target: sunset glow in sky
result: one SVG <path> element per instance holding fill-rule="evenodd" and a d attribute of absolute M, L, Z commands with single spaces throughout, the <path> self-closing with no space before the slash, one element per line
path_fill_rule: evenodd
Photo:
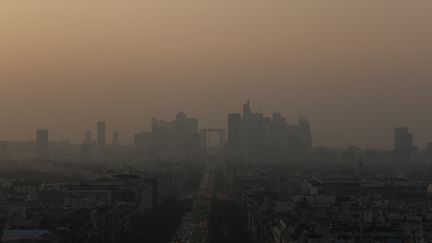
<path fill-rule="evenodd" d="M 53 139 L 68 139 L 81 143 L 84 129 L 95 129 L 96 121 L 103 120 L 108 123 L 108 129 L 120 131 L 123 142 L 130 142 L 134 133 L 151 129 L 149 123 L 152 116 L 171 120 L 177 111 L 183 111 L 190 116 L 200 118 L 200 127 L 226 127 L 226 113 L 240 111 L 243 102 L 250 98 L 254 108 L 268 114 L 278 110 L 294 122 L 297 115 L 305 115 L 310 119 L 316 145 L 344 146 L 354 144 L 364 147 L 391 147 L 394 126 L 409 126 L 415 136 L 415 143 L 421 146 L 432 139 L 432 13 L 432 1 L 410 0 L 364 0 L 358 1 L 336 0 L 314 1 L 310 0 L 162 0 L 88 0 L 84 1 L 58 0 L 25 1 L 1 0 L 0 8 L 0 139 L 33 139 L 35 128 L 49 128 Z"/>

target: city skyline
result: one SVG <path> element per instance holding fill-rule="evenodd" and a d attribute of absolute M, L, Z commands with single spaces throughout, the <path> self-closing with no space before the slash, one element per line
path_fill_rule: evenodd
<path fill-rule="evenodd" d="M 80 1 L 54 0 L 32 1 L 1 0 L 0 8 L 0 242 L 89 243 L 216 243 L 395 242 L 432 243 L 432 113 L 428 107 L 432 102 L 432 1 L 416 0 L 324 0 L 221 0 L 213 1 L 191 0 L 102 0 Z"/>
<path fill-rule="evenodd" d="M 322 2 L 277 0 L 269 2 L 251 0 L 204 2 L 195 0 L 175 1 L 95 1 L 89 2 L 63 1 L 26 2 L 3 0 L 0 7 L 2 43 L 0 50 L 0 108 L 2 115 L 0 122 L 0 137 L 7 139 L 29 139 L 34 129 L 48 126 L 53 132 L 52 137 L 80 141 L 82 131 L 98 120 L 106 120 L 113 129 L 121 131 L 124 139 L 131 138 L 134 133 L 150 126 L 151 116 L 166 118 L 180 110 L 200 119 L 205 127 L 222 127 L 225 123 L 225 113 L 237 112 L 235 105 L 249 99 L 254 101 L 256 110 L 267 111 L 278 110 L 290 119 L 303 114 L 314 122 L 315 140 L 317 144 L 336 146 L 355 144 L 364 147 L 391 147 L 392 127 L 406 126 L 411 128 L 419 144 L 425 144 L 432 135 L 432 116 L 425 106 L 432 103 L 431 90 L 432 36 L 429 31 L 431 1 L 383 0 L 350 1 L 332 0 Z"/>
<path fill-rule="evenodd" d="M 234 125 L 236 130 L 240 131 L 240 124 L 247 115 L 248 112 L 254 115 L 258 115 L 263 119 L 271 119 L 274 124 L 274 120 L 281 120 L 289 126 L 294 126 L 307 136 L 302 138 L 309 148 L 315 147 L 326 146 L 336 148 L 342 148 L 352 146 L 357 146 L 364 148 L 391 150 L 399 150 L 397 144 L 402 140 L 398 138 L 402 129 L 402 134 L 406 133 L 405 137 L 409 135 L 409 142 L 401 142 L 409 145 L 404 145 L 406 151 L 408 147 L 423 149 L 427 148 L 431 142 L 427 139 L 425 143 L 417 143 L 415 137 L 413 133 L 407 133 L 408 129 L 412 130 L 411 127 L 403 126 L 398 126 L 390 128 L 392 137 L 388 137 L 388 147 L 384 147 L 360 146 L 354 143 L 342 145 L 333 145 L 320 144 L 315 142 L 315 127 L 310 125 L 309 120 L 306 116 L 300 115 L 297 116 L 298 121 L 297 125 L 288 119 L 281 113 L 276 111 L 271 113 L 270 112 L 264 113 L 258 110 L 258 113 L 252 113 L 250 99 L 243 106 L 243 111 L 238 110 L 238 112 L 226 113 L 225 122 L 223 126 L 210 128 L 202 125 L 198 126 L 198 120 L 201 125 L 200 118 L 194 119 L 194 128 L 198 134 L 200 130 L 215 130 L 223 132 L 226 149 L 229 151 L 236 151 L 240 150 L 239 137 L 236 138 L 238 145 L 233 145 L 230 139 L 233 135 L 229 128 L 233 126 L 231 120 L 235 120 L 236 125 Z M 126 145 L 136 143 L 137 136 L 151 133 L 156 124 L 160 123 L 168 125 L 186 114 L 180 111 L 176 113 L 176 119 L 169 121 L 161 120 L 151 117 L 149 127 L 134 131 L 130 137 L 125 137 L 122 131 L 111 127 L 109 122 L 100 120 L 96 122 L 96 126 L 93 128 L 84 129 L 76 140 L 71 140 L 68 138 L 56 136 L 52 136 L 52 129 L 48 128 L 43 129 L 39 128 L 35 129 L 38 135 L 42 132 L 46 133 L 50 132 L 49 142 L 62 142 L 67 141 L 73 144 L 88 144 L 95 143 L 100 149 L 106 144 L 120 145 L 120 132 L 122 135 L 122 144 Z M 20 140 L 18 139 L 5 139 L 0 136 L 0 141 L 38 141 L 38 137 L 31 136 L 27 139 Z M 283 136 L 279 129 L 276 133 Z M 94 139 L 92 136 L 93 133 L 97 135 Z"/>

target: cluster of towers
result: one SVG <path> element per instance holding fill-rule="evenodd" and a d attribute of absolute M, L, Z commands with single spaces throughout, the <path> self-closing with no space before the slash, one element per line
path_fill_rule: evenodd
<path fill-rule="evenodd" d="M 93 142 L 91 129 L 86 131 L 85 132 L 83 145 L 82 143 L 81 148 L 81 159 L 85 160 L 89 159 L 94 155 L 93 151 L 94 149 L 92 148 L 96 147 L 96 151 L 99 153 L 103 153 L 106 148 L 107 142 L 107 127 L 105 122 L 101 121 L 97 123 L 97 128 L 96 143 Z M 119 146 L 120 144 L 120 137 L 119 132 L 115 131 L 114 130 L 112 137 L 112 145 L 115 146 Z"/>
<path fill-rule="evenodd" d="M 151 132 L 142 132 L 134 135 L 134 143 L 140 151 L 159 156 L 162 158 L 171 158 L 182 159 L 194 157 L 202 153 L 223 152 L 225 145 L 225 130 L 218 128 L 199 128 L 199 123 L 198 119 L 188 117 L 184 112 L 177 112 L 175 120 L 163 120 L 152 118 L 151 123 Z"/>
<path fill-rule="evenodd" d="M 297 124 L 290 124 L 281 114 L 276 112 L 270 117 L 266 117 L 261 113 L 253 112 L 248 101 L 243 107 L 243 113 L 228 113 L 228 124 L 227 141 L 225 129 L 213 128 L 200 129 L 198 119 L 188 117 L 184 112 L 177 113 L 174 120 L 163 120 L 152 118 L 150 132 L 143 132 L 135 134 L 133 147 L 121 146 L 119 133 L 115 131 L 112 134 L 112 143 L 107 144 L 107 124 L 101 121 L 96 124 L 96 137 L 93 139 L 91 130 L 85 131 L 83 143 L 79 145 L 80 156 L 83 161 L 126 152 L 133 153 L 126 156 L 135 156 L 169 158 L 190 158 L 200 154 L 227 152 L 231 154 L 240 154 L 249 158 L 264 159 L 302 159 L 312 147 L 312 137 L 309 122 L 306 118 L 300 117 Z M 70 145 L 67 141 L 49 144 L 49 130 L 39 128 L 36 132 L 36 157 L 42 159 L 51 158 L 53 153 L 50 154 L 49 149 L 56 155 L 71 156 L 74 145 Z M 0 154 L 7 154 L 7 145 L 4 141 L 0 146 Z"/>
<path fill-rule="evenodd" d="M 97 122 L 97 136 L 96 141 L 92 141 L 92 134 L 91 130 L 85 131 L 84 140 L 81 146 L 81 151 L 82 157 L 90 157 L 90 154 L 92 154 L 94 149 L 92 148 L 96 147 L 98 152 L 102 152 L 104 150 L 107 143 L 107 127 L 105 122 Z M 49 152 L 49 133 L 48 129 L 36 129 L 36 158 L 45 159 L 50 157 Z M 118 132 L 114 130 L 112 140 L 112 145 L 120 145 L 120 137 Z"/>
<path fill-rule="evenodd" d="M 312 147 L 312 135 L 309 121 L 304 117 L 298 117 L 298 124 L 291 124 L 279 112 L 274 112 L 269 118 L 260 113 L 253 112 L 249 101 L 244 104 L 242 113 L 228 113 L 227 137 L 224 129 L 199 129 L 198 119 L 188 117 L 184 112 L 177 113 L 174 120 L 163 120 L 152 118 L 150 132 L 143 132 L 135 134 L 134 143 L 136 150 L 146 154 L 161 156 L 165 155 L 172 158 L 188 158 L 201 153 L 225 151 L 229 154 L 240 154 L 250 160 L 256 159 L 287 160 L 299 160 L 307 158 Z M 387 151 L 386 158 L 399 163 L 424 160 L 432 161 L 432 143 L 428 143 L 425 151 L 421 150 L 413 144 L 413 135 L 407 127 L 396 127 L 394 131 L 394 147 L 392 151 Z M 107 144 L 107 126 L 105 122 L 98 122 L 96 128 L 96 137 L 93 141 L 91 130 L 85 131 L 84 138 L 80 151 L 81 159 L 88 160 L 120 148 L 120 135 L 115 130 L 112 134 L 112 143 Z M 63 142 L 50 144 L 48 129 L 37 129 L 36 137 L 35 158 L 43 159 L 50 158 L 50 150 L 60 149 L 58 145 Z M 0 159 L 9 159 L 8 142 L 0 140 Z"/>
<path fill-rule="evenodd" d="M 243 105 L 243 110 L 242 114 L 238 113 L 232 113 L 228 114 L 228 140 L 226 148 L 228 152 L 234 153 L 238 152 L 251 158 L 260 158 L 264 155 L 266 158 L 295 159 L 302 159 L 312 147 L 312 137 L 309 122 L 306 118 L 300 117 L 297 125 L 289 124 L 281 114 L 276 112 L 270 117 L 266 117 L 261 113 L 254 113 L 250 106 L 250 101 Z"/>
<path fill-rule="evenodd" d="M 96 145 L 100 148 L 102 148 L 108 143 L 106 142 L 107 138 L 106 133 L 107 135 L 107 127 L 105 122 L 98 122 L 97 125 L 97 130 Z M 91 130 L 86 130 L 85 133 L 84 140 L 83 144 L 93 144 L 92 135 L 92 134 Z M 118 132 L 114 130 L 112 138 L 112 144 L 115 145 L 120 145 L 120 137 Z"/>
<path fill-rule="evenodd" d="M 172 153 L 173 155 L 180 156 L 190 155 L 198 152 L 200 144 L 199 130 L 198 119 L 193 118 L 189 118 L 186 114 L 182 112 L 178 112 L 176 115 L 176 119 L 168 121 L 152 118 L 151 127 L 151 136 L 152 144 L 159 152 L 163 152 Z"/>

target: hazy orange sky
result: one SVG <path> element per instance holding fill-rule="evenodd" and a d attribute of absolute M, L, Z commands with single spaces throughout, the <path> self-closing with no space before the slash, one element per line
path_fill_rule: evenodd
<path fill-rule="evenodd" d="M 172 119 L 176 111 L 183 111 L 191 116 L 200 118 L 201 127 L 226 127 L 226 112 L 240 111 L 241 103 L 250 98 L 255 108 L 267 114 L 279 110 L 293 122 L 298 114 L 306 115 L 311 120 L 315 144 L 337 146 L 355 144 L 365 147 L 390 147 L 392 143 L 392 129 L 396 126 L 409 126 L 414 133 L 416 144 L 423 147 L 425 142 L 432 141 L 432 31 L 432 0 L 329 0 L 321 1 L 297 0 L 113 0 L 1 0 L 0 5 L 0 139 L 32 139 L 36 128 L 49 128 L 53 140 L 67 139 L 81 143 L 84 129 L 95 129 L 96 120 L 106 120 L 110 130 L 120 130 L 122 142 L 130 142 L 133 133 L 148 130 L 151 116 Z"/>

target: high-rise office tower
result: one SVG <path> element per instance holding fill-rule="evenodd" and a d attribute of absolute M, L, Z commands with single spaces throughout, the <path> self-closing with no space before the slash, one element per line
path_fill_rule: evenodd
<path fill-rule="evenodd" d="M 92 131 L 89 130 L 85 131 L 84 145 L 85 144 L 91 144 L 92 142 L 92 137 L 91 132 Z"/>
<path fill-rule="evenodd" d="M 227 151 L 237 151 L 246 156 L 245 158 L 256 159 L 260 157 L 283 161 L 290 160 L 304 160 L 309 154 L 309 150 L 312 146 L 312 134 L 309 122 L 306 118 L 300 116 L 298 125 L 289 124 L 286 119 L 281 113 L 274 112 L 271 117 L 267 117 L 260 113 L 254 112 L 251 108 L 251 104 L 248 100 L 242 107 L 242 115 L 238 113 L 234 113 L 228 114 L 228 134 Z"/>
<path fill-rule="evenodd" d="M 239 141 L 240 152 L 245 154 L 252 155 L 252 157 L 256 157 L 256 155 L 262 154 L 265 149 L 268 136 L 268 127 L 271 123 L 271 119 L 266 118 L 262 113 L 256 113 L 252 111 L 249 100 L 247 103 L 243 105 L 243 115 L 241 120 L 240 133 L 240 143 Z"/>
<path fill-rule="evenodd" d="M 176 114 L 176 118 L 175 122 L 176 126 L 176 131 L 179 132 L 184 132 L 186 129 L 187 117 L 185 113 L 183 112 L 179 112 Z"/>
<path fill-rule="evenodd" d="M 113 145 L 120 145 L 120 139 L 119 132 L 115 131 L 114 133 L 113 131 L 113 139 L 112 141 Z"/>
<path fill-rule="evenodd" d="M 103 147 L 106 143 L 106 123 L 104 122 L 98 122 L 97 125 L 97 143 L 98 147 Z"/>
<path fill-rule="evenodd" d="M 303 145 L 306 149 L 311 149 L 312 147 L 312 135 L 311 131 L 310 124 L 307 118 L 306 118 L 302 116 L 298 118 L 298 125 L 301 138 L 301 141 Z"/>
<path fill-rule="evenodd" d="M 413 145 L 413 136 L 409 131 L 407 127 L 399 127 L 394 129 L 394 150 L 397 151 L 408 151 L 412 149 Z"/>
<path fill-rule="evenodd" d="M 189 133 L 196 133 L 200 132 L 197 130 L 199 130 L 198 123 L 198 119 L 191 118 L 187 118 L 186 121 L 186 131 Z"/>
<path fill-rule="evenodd" d="M 176 119 L 168 121 L 152 118 L 152 125 L 151 140 L 153 145 L 158 151 L 162 151 L 168 154 L 187 157 L 196 152 L 199 152 L 199 147 L 200 138 L 198 128 L 199 130 L 199 124 L 198 120 L 193 118 L 189 118 L 184 112 L 178 112 L 176 115 Z"/>
<path fill-rule="evenodd" d="M 250 101 L 248 100 L 243 106 L 243 119 L 249 119 L 253 112 L 252 111 L 250 105 Z"/>
<path fill-rule="evenodd" d="M 170 121 L 159 120 L 153 117 L 151 121 L 152 125 L 152 132 L 151 130 L 152 135 L 153 145 L 161 151 L 170 151 L 172 148 L 173 138 L 173 133 L 175 132 L 176 128 L 175 123 L 174 123 Z"/>
<path fill-rule="evenodd" d="M 48 150 L 49 138 L 49 134 L 47 129 L 38 129 L 36 133 L 37 149 L 37 158 L 41 159 L 45 159 L 48 158 Z"/>
<path fill-rule="evenodd" d="M 178 155 L 182 156 L 186 156 L 192 154 L 192 151 L 199 151 L 199 141 L 198 130 L 199 128 L 197 119 L 190 118 L 183 112 L 178 112 L 176 115 L 176 120 L 169 123 L 174 122 L 175 130 L 171 135 L 172 143 L 172 148 L 174 152 Z"/>
<path fill-rule="evenodd" d="M 289 139 L 288 135 L 289 130 L 289 126 L 285 118 L 278 112 L 273 112 L 271 119 L 271 121 L 268 138 L 268 149 L 273 152 L 279 153 L 285 153 L 288 151 L 289 147 Z"/>
<path fill-rule="evenodd" d="M 398 162 L 410 162 L 411 158 L 411 154 L 413 150 L 413 136 L 410 132 L 409 134 L 409 129 L 406 127 L 398 127 L 394 129 L 394 146 L 393 157 L 393 161 Z"/>
<path fill-rule="evenodd" d="M 228 115 L 228 137 L 227 148 L 229 152 L 239 151 L 240 147 L 240 138 L 241 118 L 241 114 L 239 113 L 231 113 L 229 114 Z"/>

